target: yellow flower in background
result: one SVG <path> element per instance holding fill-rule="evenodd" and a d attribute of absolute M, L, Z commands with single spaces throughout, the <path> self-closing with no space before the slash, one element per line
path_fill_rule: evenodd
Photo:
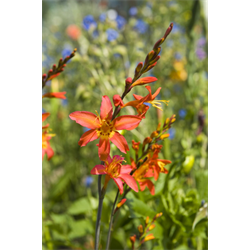
<path fill-rule="evenodd" d="M 172 80 L 181 81 L 185 81 L 187 78 L 187 73 L 184 66 L 185 66 L 184 62 L 182 61 L 175 61 L 173 64 L 174 70 L 170 73 L 170 77 Z"/>

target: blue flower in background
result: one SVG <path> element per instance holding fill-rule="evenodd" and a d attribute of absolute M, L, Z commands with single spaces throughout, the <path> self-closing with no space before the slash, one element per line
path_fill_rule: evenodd
<path fill-rule="evenodd" d="M 84 29 L 87 30 L 91 29 L 89 28 L 93 26 L 94 28 L 98 26 L 97 25 L 96 21 L 95 21 L 93 16 L 91 15 L 87 15 L 83 20 L 82 24 Z"/>
<path fill-rule="evenodd" d="M 129 10 L 129 14 L 132 16 L 136 15 L 138 11 L 136 7 L 131 7 Z"/>
<path fill-rule="evenodd" d="M 99 17 L 99 19 L 102 23 L 103 22 L 106 20 L 106 13 L 102 13 Z"/>
<path fill-rule="evenodd" d="M 63 58 L 65 58 L 71 54 L 73 50 L 73 48 L 69 45 L 64 46 L 64 50 L 63 48 L 62 54 Z"/>
<path fill-rule="evenodd" d="M 119 35 L 119 34 L 116 30 L 109 28 L 106 32 L 108 41 L 111 41 L 116 40 Z"/>
<path fill-rule="evenodd" d="M 86 187 L 90 187 L 90 186 L 93 182 L 93 178 L 91 176 L 87 176 L 85 180 L 85 185 Z"/>
<path fill-rule="evenodd" d="M 42 113 L 46 113 L 46 110 L 42 108 Z"/>
<path fill-rule="evenodd" d="M 175 136 L 175 132 L 176 132 L 174 128 L 170 128 L 167 132 L 169 133 L 169 139 L 173 139 Z"/>
<path fill-rule="evenodd" d="M 197 48 L 196 51 L 196 55 L 199 60 L 202 60 L 206 58 L 206 52 L 201 48 Z"/>
<path fill-rule="evenodd" d="M 92 34 L 93 39 L 94 38 L 97 38 L 99 35 L 98 31 L 96 29 Z"/>
<path fill-rule="evenodd" d="M 168 5 L 169 7 L 175 5 L 176 3 L 176 1 L 171 1 L 167 3 L 169 4 Z"/>
<path fill-rule="evenodd" d="M 63 106 L 67 106 L 68 104 L 68 100 L 66 99 L 62 99 L 61 102 Z"/>
<path fill-rule="evenodd" d="M 179 115 L 181 118 L 185 118 L 185 117 L 187 113 L 188 112 L 184 109 L 180 109 L 179 111 Z"/>
<path fill-rule="evenodd" d="M 138 19 L 136 25 L 134 27 L 140 34 L 144 34 L 147 30 L 148 28 L 148 24 L 145 23 L 142 19 Z"/>
<path fill-rule="evenodd" d="M 185 28 L 173 22 L 174 25 L 173 26 L 172 33 L 179 33 L 177 32 L 185 33 Z"/>
<path fill-rule="evenodd" d="M 116 20 L 118 29 L 121 30 L 124 26 L 126 23 L 126 19 L 123 17 L 119 15 L 117 15 Z"/>
<path fill-rule="evenodd" d="M 175 59 L 180 60 L 182 59 L 182 55 L 180 53 L 176 52 L 175 55 Z"/>
<path fill-rule="evenodd" d="M 201 47 L 205 46 L 206 42 L 206 38 L 205 37 L 201 37 L 197 42 L 197 46 L 200 47 Z"/>
<path fill-rule="evenodd" d="M 134 27 L 140 34 L 144 34 L 147 30 L 148 26 L 142 19 L 138 19 L 136 25 Z"/>
<path fill-rule="evenodd" d="M 177 93 L 181 92 L 182 89 L 180 85 L 176 84 L 173 86 L 173 90 Z"/>
<path fill-rule="evenodd" d="M 130 63 L 131 62 L 127 61 L 125 63 L 125 67 L 127 70 L 130 66 Z"/>

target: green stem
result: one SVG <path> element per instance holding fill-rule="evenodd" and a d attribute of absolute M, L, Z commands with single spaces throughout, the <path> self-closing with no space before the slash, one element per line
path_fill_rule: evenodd
<path fill-rule="evenodd" d="M 43 226 L 42 224 L 43 229 L 43 233 L 46 244 L 49 250 L 53 250 L 54 249 L 53 244 L 51 240 L 51 238 L 48 226 L 46 225 L 45 224 L 46 215 L 45 212 L 43 202 L 42 205 L 42 216 L 43 224 L 42 222 Z"/>
<path fill-rule="evenodd" d="M 95 242 L 95 250 L 98 250 L 100 234 L 100 227 L 101 217 L 103 202 L 105 192 L 103 193 L 102 194 L 101 187 L 101 181 L 102 175 L 99 175 L 98 178 L 98 187 L 99 201 L 97 217 L 96 223 Z"/>
<path fill-rule="evenodd" d="M 108 235 L 106 247 L 106 250 L 107 250 L 109 249 L 110 241 L 112 227 L 113 223 L 114 211 L 115 207 L 119 194 L 119 190 L 118 188 L 117 193 L 113 204 L 112 213 L 111 211 L 110 221 Z"/>

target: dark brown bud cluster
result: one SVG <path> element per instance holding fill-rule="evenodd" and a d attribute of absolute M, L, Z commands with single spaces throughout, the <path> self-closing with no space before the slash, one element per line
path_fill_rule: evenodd
<path fill-rule="evenodd" d="M 161 47 L 159 47 L 165 40 L 172 30 L 173 26 L 173 24 L 172 22 L 166 31 L 163 37 L 156 42 L 153 48 L 154 49 L 150 51 L 146 57 L 144 63 L 142 62 L 140 62 L 137 66 L 135 70 L 134 79 L 133 77 L 133 82 L 137 80 L 141 75 L 147 72 L 155 66 L 160 58 L 159 54 L 161 50 Z"/>

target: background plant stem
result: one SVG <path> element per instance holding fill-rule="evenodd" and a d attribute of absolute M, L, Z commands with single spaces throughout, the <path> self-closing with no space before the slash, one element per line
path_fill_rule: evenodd
<path fill-rule="evenodd" d="M 109 249 L 110 241 L 111 232 L 113 223 L 114 211 L 115 207 L 119 194 L 119 190 L 118 188 L 117 193 L 113 204 L 112 213 L 111 211 L 110 221 L 108 235 L 106 247 L 106 250 L 107 250 Z"/>

